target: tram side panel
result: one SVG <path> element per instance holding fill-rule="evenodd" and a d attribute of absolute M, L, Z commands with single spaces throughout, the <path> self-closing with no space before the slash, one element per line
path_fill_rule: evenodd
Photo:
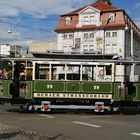
<path fill-rule="evenodd" d="M 31 100 L 32 100 L 33 97 L 31 96 L 33 95 L 32 92 L 33 87 L 32 86 L 32 81 L 21 81 L 17 84 L 19 85 L 15 85 L 13 81 L 14 80 L 3 80 L 2 86 L 3 88 L 1 99 L 3 101 L 8 101 L 12 103 L 13 104 L 20 103 L 18 104 L 29 102 Z"/>
<path fill-rule="evenodd" d="M 114 83 L 93 82 L 89 82 L 73 81 L 40 81 L 34 81 L 34 97 L 44 97 L 49 98 L 47 97 L 54 98 L 66 98 L 71 97 L 69 98 L 86 99 L 86 98 L 93 99 L 112 99 L 115 97 L 116 99 L 118 95 L 114 95 Z"/>
<path fill-rule="evenodd" d="M 135 82 L 134 84 L 133 82 L 133 86 L 134 92 L 133 90 L 133 95 L 132 98 L 133 96 L 133 101 L 134 101 L 136 105 L 140 107 L 140 82 Z"/>
<path fill-rule="evenodd" d="M 45 101 L 50 101 L 51 104 L 59 104 L 59 102 L 62 103 L 70 103 L 79 104 L 83 105 L 88 103 L 88 105 L 94 105 L 98 103 L 103 103 L 104 105 L 111 106 L 115 100 L 116 102 L 120 100 L 119 95 L 119 88 L 117 87 L 121 86 L 117 83 L 107 82 L 99 82 L 81 81 L 41 81 L 37 80 L 33 82 L 33 97 L 36 102 Z"/>
<path fill-rule="evenodd" d="M 120 88 L 120 83 L 105 82 L 101 82 L 81 81 L 43 81 L 39 80 L 31 81 L 24 81 L 24 80 L 19 82 L 19 86 L 18 92 L 19 90 L 19 95 L 17 96 L 13 82 L 13 80 L 4 80 L 3 83 L 3 99 L 5 99 L 11 101 L 11 102 L 16 104 L 17 103 L 24 104 L 33 102 L 34 103 L 40 103 L 43 101 L 49 101 L 55 104 L 65 103 L 70 104 L 78 104 L 83 105 L 88 103 L 88 105 L 94 105 L 95 107 L 95 104 L 102 103 L 106 106 L 111 106 L 111 104 L 118 103 L 120 100 L 120 91 L 119 86 Z M 139 91 L 139 88 L 140 84 L 136 84 L 137 87 Z"/>
<path fill-rule="evenodd" d="M 11 101 L 12 99 L 12 93 L 14 92 L 13 87 L 13 81 L 11 80 L 3 80 L 2 83 L 2 89 L 1 100 L 4 101 Z"/>

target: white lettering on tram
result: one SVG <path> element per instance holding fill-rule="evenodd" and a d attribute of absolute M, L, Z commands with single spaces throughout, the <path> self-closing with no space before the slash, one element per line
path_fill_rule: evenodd
<path fill-rule="evenodd" d="M 34 97 L 39 98 L 73 98 L 88 99 L 112 99 L 112 94 L 83 94 L 69 93 L 34 93 Z"/>
<path fill-rule="evenodd" d="M 47 84 L 47 89 L 52 89 L 53 87 L 53 85 L 51 84 Z"/>
<path fill-rule="evenodd" d="M 99 90 L 100 88 L 100 86 L 98 85 L 94 85 L 94 90 Z"/>

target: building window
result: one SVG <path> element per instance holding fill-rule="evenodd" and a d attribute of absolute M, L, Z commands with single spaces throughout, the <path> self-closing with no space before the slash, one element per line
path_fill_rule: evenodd
<path fill-rule="evenodd" d="M 88 33 L 84 33 L 84 38 L 88 39 L 86 38 L 88 38 Z"/>
<path fill-rule="evenodd" d="M 71 17 L 66 17 L 65 21 L 65 25 L 68 26 L 72 25 L 71 24 Z"/>
<path fill-rule="evenodd" d="M 90 23 L 92 26 L 95 22 L 95 17 L 94 16 L 90 16 Z"/>
<path fill-rule="evenodd" d="M 75 47 L 76 49 L 80 48 L 81 44 L 81 38 L 75 38 Z"/>
<path fill-rule="evenodd" d="M 110 44 L 106 44 L 106 47 L 110 47 Z"/>
<path fill-rule="evenodd" d="M 73 39 L 73 34 L 69 34 L 69 39 Z"/>
<path fill-rule="evenodd" d="M 63 38 L 66 39 L 67 39 L 67 34 L 64 34 Z"/>
<path fill-rule="evenodd" d="M 115 22 L 115 15 L 116 14 L 113 13 L 109 14 L 109 20 L 110 18 L 109 22 Z"/>
<path fill-rule="evenodd" d="M 83 48 L 84 53 L 86 51 L 88 51 L 88 45 L 84 45 Z"/>
<path fill-rule="evenodd" d="M 84 16 L 84 25 L 88 25 L 88 16 Z"/>
<path fill-rule="evenodd" d="M 106 32 L 106 37 L 110 37 L 110 35 L 111 37 L 110 32 Z"/>
<path fill-rule="evenodd" d="M 113 47 L 117 46 L 117 44 L 112 44 Z"/>
<path fill-rule="evenodd" d="M 93 45 L 89 45 L 89 49 L 90 51 L 94 51 L 94 46 Z"/>
<path fill-rule="evenodd" d="M 112 32 L 112 37 L 117 37 L 117 32 Z"/>
<path fill-rule="evenodd" d="M 93 32 L 89 34 L 90 39 L 91 38 L 94 38 L 94 33 Z"/>

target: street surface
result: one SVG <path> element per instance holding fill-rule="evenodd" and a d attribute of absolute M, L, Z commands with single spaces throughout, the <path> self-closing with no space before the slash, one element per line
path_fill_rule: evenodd
<path fill-rule="evenodd" d="M 46 114 L 18 112 L 17 108 L 19 107 L 15 106 L 11 106 L 7 104 L 3 106 L 0 106 L 0 140 L 56 140 L 140 140 L 140 114 L 132 115 L 115 114 L 113 115 L 105 114 L 83 113 L 66 112 Z"/>

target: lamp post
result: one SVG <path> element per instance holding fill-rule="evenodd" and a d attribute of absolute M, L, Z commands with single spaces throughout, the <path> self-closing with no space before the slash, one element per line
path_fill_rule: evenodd
<path fill-rule="evenodd" d="M 14 51 L 13 49 L 14 55 L 15 59 L 17 57 L 16 52 L 17 48 L 15 44 L 14 46 Z M 12 30 L 10 28 L 8 31 L 8 34 L 12 34 Z"/>
<path fill-rule="evenodd" d="M 131 31 L 131 59 L 133 62 L 134 58 L 134 47 L 133 34 L 133 30 L 132 27 L 130 33 Z M 130 77 L 131 75 L 131 81 L 133 81 L 134 83 L 135 79 L 134 77 L 135 73 L 135 65 L 134 63 L 131 67 L 131 72 Z"/>
<path fill-rule="evenodd" d="M 130 33 L 130 55 L 131 61 L 134 61 L 134 39 L 133 38 L 134 36 L 132 27 L 129 28 L 127 24 L 126 25 L 125 30 Z M 134 63 L 131 67 L 130 77 L 130 81 L 133 81 L 134 83 L 135 79 L 134 77 L 135 73 L 135 65 Z"/>
<path fill-rule="evenodd" d="M 125 61 L 127 59 L 126 55 L 127 45 L 131 45 L 128 47 L 130 47 L 130 51 L 131 61 L 135 60 L 134 59 L 134 53 L 133 38 L 133 31 L 132 27 L 131 30 L 126 23 L 126 27 L 124 29 L 124 37 L 125 41 L 123 42 L 125 42 L 124 47 L 125 45 L 124 50 L 124 57 Z M 121 84 L 121 98 L 122 100 L 127 98 L 128 91 L 127 82 L 127 67 L 125 64 L 123 67 L 124 71 L 123 70 L 124 74 L 123 77 Z M 130 69 L 130 81 L 134 81 L 135 80 L 134 76 L 135 72 L 134 74 L 135 67 L 135 64 L 133 64 Z M 127 38 L 127 33 L 131 34 L 130 35 L 130 42 L 126 40 Z"/>

